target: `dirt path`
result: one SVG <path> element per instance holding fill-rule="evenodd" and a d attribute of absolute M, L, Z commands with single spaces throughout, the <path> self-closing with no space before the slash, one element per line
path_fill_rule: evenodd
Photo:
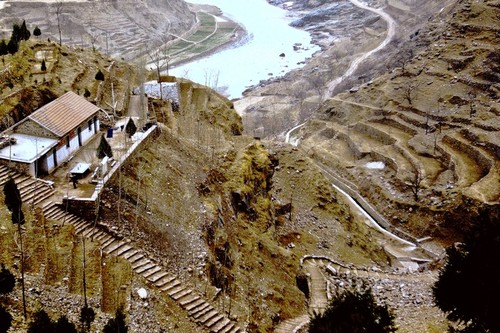
<path fill-rule="evenodd" d="M 381 9 L 372 8 L 364 4 L 357 0 L 350 0 L 352 4 L 360 8 L 370 11 L 379 15 L 387 22 L 388 27 L 387 31 L 387 35 L 383 42 L 379 46 L 372 50 L 368 52 L 363 54 L 354 60 L 351 64 L 347 71 L 341 76 L 333 80 L 328 83 L 328 89 L 326 94 L 326 98 L 332 97 L 332 93 L 337 85 L 342 82 L 345 78 L 352 75 L 357 69 L 362 62 L 373 54 L 381 50 L 387 46 L 392 40 L 395 32 L 396 23 L 393 18 Z"/>

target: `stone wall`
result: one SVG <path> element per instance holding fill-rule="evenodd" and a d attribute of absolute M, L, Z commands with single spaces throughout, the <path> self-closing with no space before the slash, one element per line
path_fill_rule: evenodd
<path fill-rule="evenodd" d="M 159 130 L 156 125 L 154 125 L 144 133 L 143 137 L 132 145 L 128 150 L 117 162 L 113 167 L 97 185 L 94 192 L 90 198 L 64 197 L 63 200 L 63 206 L 67 211 L 71 213 L 89 220 L 94 220 L 98 211 L 100 196 L 102 189 L 113 179 L 120 167 L 126 164 L 128 160 L 138 149 L 157 137 Z"/>

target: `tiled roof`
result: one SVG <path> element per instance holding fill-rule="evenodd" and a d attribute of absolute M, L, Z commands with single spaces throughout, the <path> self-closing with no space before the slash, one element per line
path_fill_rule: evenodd
<path fill-rule="evenodd" d="M 84 98 L 72 92 L 68 92 L 55 100 L 45 105 L 27 117 L 44 127 L 59 137 L 63 137 L 87 119 L 94 115 L 100 108 L 89 102 Z"/>

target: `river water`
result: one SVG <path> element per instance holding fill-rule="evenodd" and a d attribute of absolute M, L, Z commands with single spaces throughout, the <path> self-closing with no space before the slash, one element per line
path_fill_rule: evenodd
<path fill-rule="evenodd" d="M 258 84 L 262 80 L 281 76 L 293 69 L 301 67 L 305 59 L 311 57 L 314 52 L 319 51 L 319 47 L 311 43 L 311 37 L 308 32 L 291 27 L 289 23 L 295 19 L 293 13 L 271 5 L 265 0 L 190 0 L 191 3 L 215 5 L 223 11 L 224 15 L 244 26 L 249 35 L 242 42 L 207 57 L 174 68 L 169 71 L 171 75 L 187 78 L 198 83 L 222 89 L 224 94 L 231 98 L 239 98 L 247 87 Z M 300 45 L 298 50 L 294 51 L 294 45 Z"/>

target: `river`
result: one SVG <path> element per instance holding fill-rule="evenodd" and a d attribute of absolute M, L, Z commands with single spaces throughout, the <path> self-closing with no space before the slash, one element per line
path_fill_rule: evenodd
<path fill-rule="evenodd" d="M 317 46 L 311 43 L 311 37 L 308 32 L 294 28 L 288 25 L 296 18 L 293 13 L 271 5 L 265 0 L 191 0 L 190 3 L 207 4 L 219 7 L 223 12 L 225 16 L 241 24 L 248 31 L 248 36 L 242 42 L 207 57 L 174 68 L 169 71 L 172 75 L 184 77 L 196 82 L 217 88 L 230 98 L 238 98 L 242 96 L 242 92 L 250 86 L 258 84 L 262 80 L 282 76 L 292 69 L 300 68 L 305 60 L 321 49 Z M 294 45 L 300 45 L 299 50 L 294 50 Z"/>

